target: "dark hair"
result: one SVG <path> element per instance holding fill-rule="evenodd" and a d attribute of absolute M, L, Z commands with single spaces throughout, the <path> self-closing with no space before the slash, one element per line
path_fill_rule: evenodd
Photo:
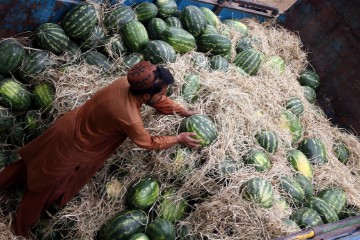
<path fill-rule="evenodd" d="M 152 87 L 148 89 L 142 90 L 135 90 L 130 87 L 130 92 L 131 90 L 132 94 L 137 95 L 148 94 L 153 95 L 158 93 L 162 90 L 164 86 L 166 86 L 170 85 L 174 83 L 174 78 L 170 71 L 167 69 L 160 66 L 157 66 L 157 68 L 154 72 L 154 77 L 155 79 L 152 84 Z"/>

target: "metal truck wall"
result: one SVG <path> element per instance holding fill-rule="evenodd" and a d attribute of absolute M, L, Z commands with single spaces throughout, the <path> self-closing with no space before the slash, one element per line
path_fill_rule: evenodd
<path fill-rule="evenodd" d="M 333 123 L 338 124 L 338 126 L 360 133 L 360 28 L 360 1 L 318 0 L 298 0 L 294 5 L 279 18 L 279 23 L 288 29 L 298 33 L 304 45 L 306 51 L 309 53 L 308 58 L 311 64 L 319 75 L 321 80 L 321 86 L 317 92 L 318 96 L 317 100 Z"/>

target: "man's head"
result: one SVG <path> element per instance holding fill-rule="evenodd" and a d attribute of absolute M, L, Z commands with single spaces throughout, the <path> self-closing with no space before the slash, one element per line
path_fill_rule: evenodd
<path fill-rule="evenodd" d="M 154 65 L 147 61 L 142 61 L 133 66 L 129 71 L 127 75 L 128 81 L 130 85 L 130 90 L 133 95 L 139 96 L 143 96 L 147 104 L 151 105 L 160 100 L 162 96 L 166 94 L 167 87 L 174 83 L 174 78 L 170 71 L 162 67 Z"/>

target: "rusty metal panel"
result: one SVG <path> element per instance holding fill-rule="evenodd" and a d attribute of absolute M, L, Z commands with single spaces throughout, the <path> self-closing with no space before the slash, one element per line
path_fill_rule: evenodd
<path fill-rule="evenodd" d="M 305 50 L 309 53 L 308 59 L 321 78 L 321 86 L 317 92 L 318 96 L 318 102 L 333 123 L 360 134 L 360 83 L 359 79 L 360 73 L 360 14 L 360 3 L 356 1 L 312 0 L 298 0 L 294 5 L 279 18 L 279 23 L 288 29 L 298 33 L 304 45 Z"/>

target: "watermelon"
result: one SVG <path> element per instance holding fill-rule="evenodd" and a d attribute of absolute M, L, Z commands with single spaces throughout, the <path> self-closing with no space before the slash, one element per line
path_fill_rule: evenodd
<path fill-rule="evenodd" d="M 101 239 L 108 240 L 112 239 L 121 240 L 127 240 L 133 235 L 142 231 L 144 231 L 148 220 L 146 213 L 141 210 L 135 209 L 137 210 L 125 210 L 120 212 L 102 226 L 97 236 Z"/>
<path fill-rule="evenodd" d="M 36 51 L 36 52 L 29 53 L 31 54 L 25 56 L 24 60 L 20 68 L 20 75 L 23 80 L 28 83 L 32 83 L 33 78 L 37 75 L 43 72 L 49 67 L 50 67 L 54 64 L 52 60 L 50 58 L 49 52 L 43 51 Z"/>
<path fill-rule="evenodd" d="M 216 127 L 212 120 L 208 117 L 206 115 L 196 114 L 184 119 L 181 123 L 180 126 L 180 132 L 194 132 L 198 135 L 192 138 L 198 139 L 203 141 L 199 143 L 202 146 L 208 146 L 214 142 L 217 138 L 217 132 Z"/>
<path fill-rule="evenodd" d="M 338 215 L 343 211 L 346 205 L 346 195 L 344 191 L 342 189 L 338 188 L 330 188 L 328 189 L 322 190 L 318 195 L 318 197 L 325 201 L 335 212 Z"/>
<path fill-rule="evenodd" d="M 145 177 L 132 184 L 129 188 L 127 192 L 126 200 L 128 205 L 135 208 L 140 209 L 146 209 L 150 207 L 154 204 L 157 199 L 159 195 L 159 186 L 158 182 L 150 177 Z"/>
<path fill-rule="evenodd" d="M 323 222 L 320 216 L 316 211 L 312 209 L 307 207 L 303 207 L 293 212 L 290 218 L 296 222 L 300 228 L 304 228 L 311 227 L 323 224 Z"/>
<path fill-rule="evenodd" d="M 24 145 L 25 143 L 25 138 L 26 138 L 25 134 L 24 129 L 21 125 L 20 123 L 15 123 L 11 130 L 10 135 L 9 133 L 8 143 L 9 143 L 18 147 L 20 147 Z"/>
<path fill-rule="evenodd" d="M 127 49 L 120 35 L 116 34 L 114 34 L 114 35 L 106 40 L 105 49 L 105 50 L 110 58 L 115 59 L 116 59 L 124 55 Z"/>
<path fill-rule="evenodd" d="M 127 6 L 116 6 L 116 7 L 106 14 L 104 19 L 104 23 L 106 27 L 110 32 L 115 33 L 119 33 L 120 29 L 129 22 L 136 19 L 136 14 L 131 7 Z"/>
<path fill-rule="evenodd" d="M 196 240 L 200 238 L 193 235 L 190 234 L 190 231 L 188 226 L 186 225 L 182 225 L 178 228 L 177 233 L 179 240 Z"/>
<path fill-rule="evenodd" d="M 235 47 L 236 53 L 239 53 L 243 51 L 248 50 L 253 48 L 253 42 L 251 38 L 249 37 L 243 37 L 239 39 L 236 43 Z"/>
<path fill-rule="evenodd" d="M 254 150 L 246 158 L 245 161 L 245 163 L 254 165 L 255 169 L 259 172 L 261 172 L 267 170 L 271 168 L 271 164 L 269 159 L 267 155 L 263 152 L 259 150 Z"/>
<path fill-rule="evenodd" d="M 144 60 L 144 56 L 142 54 L 138 53 L 133 53 L 129 55 L 128 55 L 123 58 L 123 64 L 126 68 L 130 68 L 136 64 L 137 63 Z"/>
<path fill-rule="evenodd" d="M 158 217 L 162 219 L 165 219 L 173 223 L 174 223 L 183 219 L 185 215 L 188 205 L 187 201 L 183 198 L 177 196 L 175 191 L 173 190 L 175 189 L 167 189 L 162 193 L 156 212 L 158 213 Z"/>
<path fill-rule="evenodd" d="M 137 233 L 133 235 L 128 239 L 131 240 L 150 240 L 146 234 L 142 233 Z"/>
<path fill-rule="evenodd" d="M 304 96 L 310 103 L 315 103 L 316 101 L 316 93 L 314 89 L 308 86 L 303 86 Z"/>
<path fill-rule="evenodd" d="M 8 133 L 9 129 L 13 126 L 15 119 L 15 118 L 7 108 L 4 108 L 0 106 L 0 134 L 7 133 Z M 1 80 L 0 83 L 1 85 Z"/>
<path fill-rule="evenodd" d="M 295 180 L 286 176 L 285 176 L 281 178 L 280 182 L 280 186 L 283 191 L 286 192 L 291 199 L 294 203 L 301 203 L 304 199 L 305 194 L 300 184 Z"/>
<path fill-rule="evenodd" d="M 256 177 L 246 181 L 242 187 L 242 188 L 244 192 L 244 198 L 248 200 L 256 203 L 266 208 L 268 208 L 272 207 L 274 199 L 274 194 L 272 186 L 267 180 L 261 179 L 257 177 Z"/>
<path fill-rule="evenodd" d="M 121 29 L 121 34 L 126 45 L 130 51 L 138 52 L 142 50 L 146 47 L 149 42 L 149 38 L 146 30 L 143 24 L 140 22 L 136 20 L 132 20 L 124 25 Z"/>
<path fill-rule="evenodd" d="M 38 135 L 40 131 L 39 130 L 42 124 L 41 113 L 35 110 L 31 110 L 26 113 L 26 114 L 23 121 L 24 129 L 25 133 L 27 134 L 27 138 L 30 140 L 34 139 Z"/>
<path fill-rule="evenodd" d="M 150 2 L 144 2 L 139 4 L 134 8 L 137 18 L 137 20 L 141 22 L 146 22 L 152 19 L 153 18 L 155 18 L 158 13 L 158 8 L 154 3 Z"/>
<path fill-rule="evenodd" d="M 340 143 L 337 143 L 333 144 L 333 151 L 338 160 L 344 164 L 348 163 L 350 152 L 346 145 L 342 143 L 338 142 Z"/>
<path fill-rule="evenodd" d="M 66 55 L 65 53 L 66 61 L 69 62 L 73 62 L 79 60 L 82 54 L 82 52 L 79 45 L 73 41 L 71 39 L 65 51 L 68 54 Z"/>
<path fill-rule="evenodd" d="M 239 171 L 241 167 L 240 163 L 236 161 L 232 158 L 230 156 L 226 156 L 224 159 L 215 165 L 215 168 L 212 169 L 205 175 L 208 176 L 215 179 L 216 180 L 220 180 L 217 182 L 221 183 L 225 183 L 226 184 L 227 177 Z"/>
<path fill-rule="evenodd" d="M 146 231 L 146 235 L 152 240 L 175 240 L 176 236 L 175 229 L 174 225 L 169 221 L 164 219 L 156 219 L 148 225 Z"/>
<path fill-rule="evenodd" d="M 313 71 L 309 70 L 303 70 L 300 74 L 300 76 L 298 80 L 301 85 L 304 86 L 308 86 L 314 89 L 315 90 L 319 87 L 320 83 L 320 79 L 318 75 Z"/>
<path fill-rule="evenodd" d="M 168 43 L 161 40 L 153 40 L 148 43 L 143 52 L 144 56 L 144 58 L 154 64 L 169 63 L 175 62 L 176 58 L 176 54 L 174 49 Z"/>
<path fill-rule="evenodd" d="M 67 36 L 65 32 L 58 24 L 52 23 L 45 23 L 36 28 L 35 37 L 36 41 L 40 47 L 51 52 L 55 53 L 59 53 L 65 50 L 67 47 L 70 41 L 69 37 Z"/>
<path fill-rule="evenodd" d="M 174 27 L 169 27 L 161 34 L 163 34 L 162 39 L 172 46 L 175 51 L 178 52 L 183 53 L 191 51 L 196 47 L 196 41 L 195 39 L 190 33 L 183 29 Z"/>
<path fill-rule="evenodd" d="M 214 55 L 225 55 L 229 53 L 231 48 L 231 40 L 227 37 L 221 34 L 215 33 L 208 33 L 200 36 L 197 41 L 198 50 L 205 53 L 209 52 Z"/>
<path fill-rule="evenodd" d="M 190 60 L 193 66 L 193 68 L 200 69 L 208 69 L 209 67 L 209 63 L 208 59 L 205 54 L 201 53 L 200 53 L 194 52 L 196 53 L 193 53 L 191 58 Z"/>
<path fill-rule="evenodd" d="M 183 28 L 181 21 L 179 18 L 171 16 L 171 17 L 166 18 L 165 21 L 167 25 L 168 26 L 170 27 Z"/>
<path fill-rule="evenodd" d="M 329 206 L 327 202 L 326 202 L 320 198 L 316 197 L 312 197 L 307 203 L 307 207 L 309 207 L 315 210 L 320 216 L 324 223 L 328 223 L 335 222 L 339 220 L 337 215 L 335 211 Z"/>
<path fill-rule="evenodd" d="M 53 85 L 49 83 L 40 83 L 35 86 L 32 92 L 35 105 L 40 109 L 46 111 L 50 110 L 55 99 L 55 89 Z"/>
<path fill-rule="evenodd" d="M 12 150 L 11 148 L 7 148 L 3 147 L 0 150 L 0 169 L 4 167 L 6 167 L 12 163 L 19 159 L 19 154 L 18 156 L 17 150 Z"/>
<path fill-rule="evenodd" d="M 12 112 L 19 113 L 19 112 L 23 112 L 29 109 L 31 105 L 31 99 L 30 94 L 23 84 L 14 79 L 10 78 L 8 78 L 0 81 L 0 103 L 3 107 L 10 108 Z"/>
<path fill-rule="evenodd" d="M 282 113 L 280 117 L 280 124 L 283 129 L 288 129 L 290 132 L 292 136 L 292 142 L 296 142 L 301 138 L 302 134 L 302 127 L 300 121 L 300 119 L 292 112 L 288 110 Z"/>
<path fill-rule="evenodd" d="M 305 154 L 305 156 L 309 159 L 311 163 L 318 165 L 322 165 L 326 163 L 328 161 L 325 147 L 321 140 L 316 138 L 307 138 L 302 141 L 299 145 L 298 149 Z"/>
<path fill-rule="evenodd" d="M 278 142 L 277 137 L 275 133 L 271 131 L 261 130 L 263 131 L 261 131 L 255 135 L 255 137 L 257 141 L 267 152 L 271 153 L 275 153 L 277 150 L 278 146 Z"/>
<path fill-rule="evenodd" d="M 78 39 L 83 38 L 88 35 L 95 25 L 97 21 L 97 12 L 94 6 L 90 4 L 80 4 L 75 7 L 70 11 L 66 14 L 62 22 L 62 26 L 65 31 L 71 38 Z"/>
<path fill-rule="evenodd" d="M 187 75 L 184 77 L 185 83 L 183 84 L 181 94 L 186 102 L 191 103 L 192 103 L 198 98 L 198 94 L 201 86 L 200 82 L 200 78 L 198 75 L 194 74 L 189 74 L 191 75 Z"/>
<path fill-rule="evenodd" d="M 147 26 L 147 30 L 149 38 L 153 40 L 161 40 L 162 38 L 163 33 L 167 28 L 168 27 L 166 22 L 163 20 L 159 18 L 154 18 L 150 20 Z"/>
<path fill-rule="evenodd" d="M 346 218 L 355 216 L 360 215 L 360 210 L 357 206 L 351 205 L 347 205 L 349 206 L 346 206 L 344 210 L 340 212 L 339 217 L 340 219 L 344 219 Z"/>
<path fill-rule="evenodd" d="M 156 2 L 155 3 L 158 8 L 158 15 L 162 18 L 166 18 L 174 14 L 177 10 L 177 5 L 176 1 L 172 0 L 156 0 Z"/>
<path fill-rule="evenodd" d="M 293 167 L 293 168 L 306 177 L 310 180 L 313 178 L 313 170 L 311 165 L 307 157 L 300 151 L 296 149 L 292 149 L 294 150 L 290 150 L 287 155 L 287 159 L 291 164 Z"/>
<path fill-rule="evenodd" d="M 102 29 L 102 28 L 96 25 L 92 29 L 83 39 L 84 39 L 83 44 L 82 42 L 81 47 L 83 50 L 87 50 L 97 48 L 103 45 L 104 45 L 105 41 L 106 38 L 105 33 Z"/>
<path fill-rule="evenodd" d="M 300 98 L 296 97 L 294 97 L 286 101 L 285 107 L 293 112 L 296 116 L 300 117 L 303 113 L 304 111 L 304 107 L 302 102 Z"/>
<path fill-rule="evenodd" d="M 206 28 L 203 34 L 214 33 L 218 33 L 217 29 L 212 25 L 208 24 L 206 27 Z"/>
<path fill-rule="evenodd" d="M 181 16 L 181 20 L 184 27 L 187 31 L 191 33 L 194 37 L 198 37 L 202 35 L 204 32 L 206 28 L 206 20 L 205 16 L 201 10 L 197 7 L 193 5 L 190 5 L 185 7 L 182 11 Z"/>
<path fill-rule="evenodd" d="M 200 9 L 203 13 L 205 17 L 207 25 L 210 25 L 216 27 L 219 25 L 220 21 L 218 17 L 213 11 L 206 7 L 200 7 Z"/>
<path fill-rule="evenodd" d="M 275 55 L 267 58 L 264 64 L 266 66 L 273 71 L 277 72 L 278 73 L 283 74 L 285 70 L 286 64 L 285 66 L 285 61 L 279 56 Z"/>
<path fill-rule="evenodd" d="M 305 194 L 306 199 L 307 198 L 311 198 L 313 195 L 313 187 L 311 181 L 307 177 L 303 175 L 298 173 L 294 177 L 295 180 L 299 183 Z"/>
<path fill-rule="evenodd" d="M 0 73 L 3 74 L 7 74 L 19 67 L 25 55 L 25 50 L 23 46 L 15 40 L 13 39 L 5 39 L 0 42 Z"/>
<path fill-rule="evenodd" d="M 236 31 L 240 33 L 244 36 L 246 36 L 248 33 L 248 29 L 246 25 L 238 21 L 238 20 L 227 19 L 223 21 L 223 25 L 224 24 L 231 28 L 229 29 L 234 29 Z"/>
<path fill-rule="evenodd" d="M 112 66 L 113 63 L 107 59 L 107 57 L 103 54 L 99 52 L 95 51 L 88 51 L 83 54 L 83 58 L 84 58 L 86 63 L 90 65 L 93 65 L 101 69 L 101 70 L 106 72 L 109 71 Z"/>
<path fill-rule="evenodd" d="M 227 71 L 229 64 L 227 60 L 223 57 L 219 55 L 218 55 L 211 57 L 210 61 L 210 65 L 213 70 Z"/>
<path fill-rule="evenodd" d="M 236 55 L 236 56 L 233 62 L 235 65 L 241 68 L 247 73 L 251 75 L 255 75 L 261 64 L 262 63 L 263 55 L 262 53 L 254 49 L 249 49 L 243 51 Z"/>

